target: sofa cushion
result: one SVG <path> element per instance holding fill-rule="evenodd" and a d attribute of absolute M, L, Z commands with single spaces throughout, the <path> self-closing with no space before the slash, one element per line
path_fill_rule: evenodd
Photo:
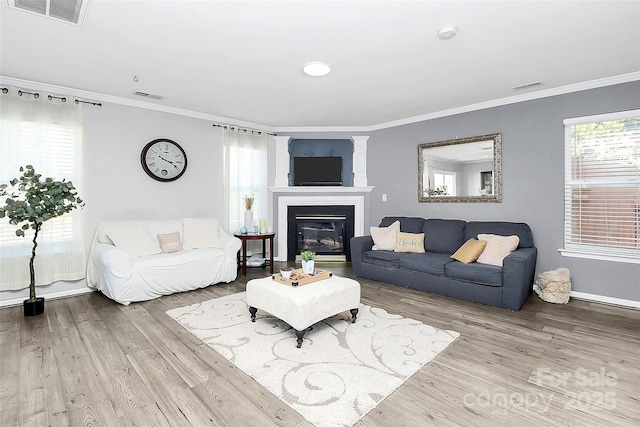
<path fill-rule="evenodd" d="M 143 223 L 133 223 L 119 228 L 114 228 L 108 232 L 108 236 L 117 248 L 121 249 L 127 252 L 131 258 L 138 258 L 158 254 L 162 251 L 157 240 L 150 235 Z"/>
<path fill-rule="evenodd" d="M 409 253 L 403 254 L 399 257 L 399 266 L 401 269 L 421 272 L 441 276 L 445 276 L 445 265 L 454 261 L 450 258 L 448 254 L 432 253 L 416 254 Z"/>
<path fill-rule="evenodd" d="M 485 221 L 472 221 L 467 223 L 465 234 L 465 241 L 471 238 L 477 238 L 478 234 L 492 234 L 506 236 L 517 235 L 519 238 L 519 247 L 527 248 L 535 246 L 534 245 L 532 234 L 530 227 L 524 223 L 518 223 L 494 221 L 495 222 Z"/>
<path fill-rule="evenodd" d="M 408 233 L 398 232 L 396 234 L 396 238 L 394 252 L 424 253 L 424 233 Z"/>
<path fill-rule="evenodd" d="M 217 220 L 213 218 L 183 218 L 184 229 L 183 242 L 184 249 L 213 248 L 219 248 L 219 242 L 218 233 L 219 225 Z"/>
<path fill-rule="evenodd" d="M 421 231 L 425 233 L 425 250 L 428 252 L 442 253 L 450 255 L 456 252 L 457 249 L 460 248 L 467 239 L 465 239 L 465 230 L 466 222 L 461 220 L 435 219 L 426 219 Z"/>
<path fill-rule="evenodd" d="M 381 227 L 385 227 L 391 224 L 396 221 L 400 221 L 400 231 L 408 233 L 421 233 L 422 231 L 423 224 L 425 220 L 423 218 L 413 217 L 384 217 L 380 224 Z"/>
<path fill-rule="evenodd" d="M 453 261 L 445 265 L 445 274 L 448 278 L 461 280 L 478 284 L 492 286 L 502 286 L 503 268 L 490 265 L 474 263 L 466 264 L 457 261 Z"/>
<path fill-rule="evenodd" d="M 374 243 L 372 250 L 384 250 L 393 251 L 395 247 L 396 241 L 396 235 L 400 230 L 400 225 L 399 221 L 395 221 L 395 222 L 386 227 L 370 227 L 370 233 Z"/>
<path fill-rule="evenodd" d="M 366 263 L 391 268 L 398 268 L 398 259 L 400 254 L 392 251 L 377 251 L 371 250 L 363 253 L 363 263 L 368 264 Z"/>

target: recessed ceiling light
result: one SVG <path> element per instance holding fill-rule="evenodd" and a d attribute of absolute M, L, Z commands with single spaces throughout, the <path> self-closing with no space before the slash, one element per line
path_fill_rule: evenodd
<path fill-rule="evenodd" d="M 325 63 L 317 62 L 311 62 L 303 65 L 303 71 L 306 75 L 317 77 L 326 75 L 330 73 L 331 69 L 329 65 Z"/>
<path fill-rule="evenodd" d="M 444 40 L 449 40 L 455 37 L 457 33 L 457 31 L 456 27 L 452 26 L 446 26 L 442 28 L 438 31 L 438 35 L 439 39 Z"/>

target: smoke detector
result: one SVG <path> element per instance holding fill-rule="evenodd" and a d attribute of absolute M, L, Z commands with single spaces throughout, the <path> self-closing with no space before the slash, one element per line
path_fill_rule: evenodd
<path fill-rule="evenodd" d="M 446 27 L 442 27 L 438 32 L 438 35 L 439 39 L 444 40 L 449 40 L 455 37 L 457 33 L 457 28 L 453 26 L 444 26 Z"/>

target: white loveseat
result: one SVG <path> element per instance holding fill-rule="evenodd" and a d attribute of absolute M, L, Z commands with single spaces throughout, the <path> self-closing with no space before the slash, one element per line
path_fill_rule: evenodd
<path fill-rule="evenodd" d="M 117 302 L 126 305 L 132 302 L 149 300 L 164 295 L 206 287 L 212 284 L 233 281 L 237 276 L 237 254 L 241 246 L 241 240 L 226 233 L 214 218 L 186 218 L 182 220 L 118 221 L 102 222 L 97 229 L 92 246 L 87 269 L 87 284 Z M 162 245 L 159 239 L 163 239 Z"/>

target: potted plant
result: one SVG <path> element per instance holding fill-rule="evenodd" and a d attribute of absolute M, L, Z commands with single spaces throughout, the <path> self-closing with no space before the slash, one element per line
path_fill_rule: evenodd
<path fill-rule="evenodd" d="M 302 261 L 302 267 L 303 273 L 308 274 L 312 274 L 314 271 L 314 267 L 316 255 L 314 252 L 308 251 L 302 251 L 300 254 Z"/>
<path fill-rule="evenodd" d="M 46 178 L 40 181 L 41 175 L 36 173 L 32 165 L 28 165 L 19 169 L 22 175 L 10 181 L 10 187 L 7 183 L 0 185 L 0 196 L 7 196 L 4 206 L 0 206 L 0 218 L 8 217 L 10 224 L 18 226 L 15 232 L 17 236 L 25 237 L 25 231 L 30 229 L 34 230 L 32 251 L 29 263 L 30 279 L 29 287 L 30 291 L 29 299 L 25 300 L 23 304 L 25 316 L 33 316 L 41 314 L 44 310 L 44 298 L 36 298 L 34 261 L 36 256 L 37 238 L 44 222 L 63 215 L 79 207 L 85 206 L 82 199 L 78 197 L 75 187 L 70 181 L 57 181 L 52 178 Z"/>

